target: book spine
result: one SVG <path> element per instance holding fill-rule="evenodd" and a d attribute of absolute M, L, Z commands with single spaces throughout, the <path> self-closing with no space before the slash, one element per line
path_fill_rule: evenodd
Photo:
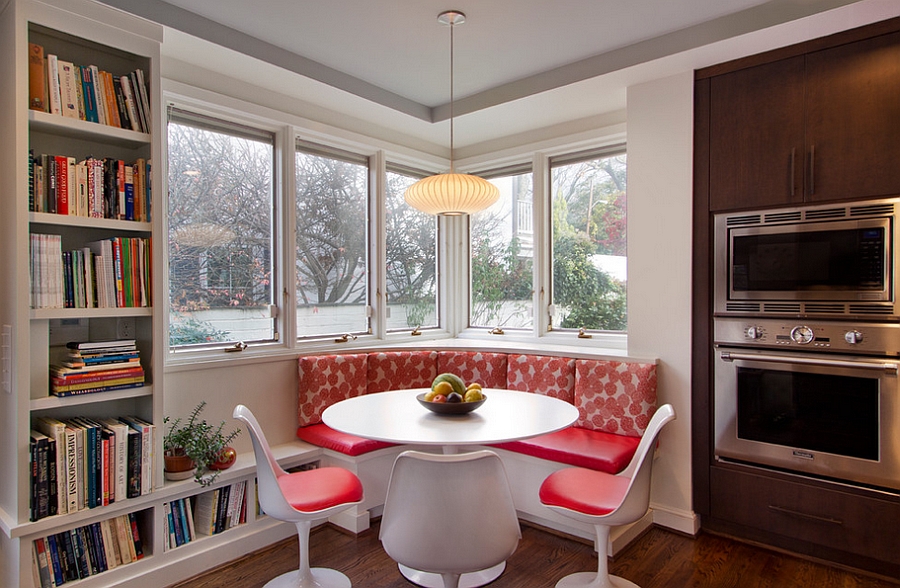
<path fill-rule="evenodd" d="M 47 61 L 48 88 L 49 108 L 50 114 L 62 115 L 58 57 L 53 54 L 47 54 Z"/>
<path fill-rule="evenodd" d="M 44 112 L 48 111 L 45 99 L 47 82 L 46 63 L 43 46 L 35 43 L 29 43 L 29 108 L 35 110 Z"/>
<path fill-rule="evenodd" d="M 140 536 L 135 513 L 131 512 L 126 515 L 130 525 L 135 553 L 135 558 L 139 560 L 143 558 L 142 540 Z"/>
<path fill-rule="evenodd" d="M 78 119 L 78 114 L 76 80 L 74 73 L 74 65 L 69 61 L 58 60 L 58 74 L 59 78 L 61 102 L 60 103 L 61 112 L 64 117 Z"/>
<path fill-rule="evenodd" d="M 82 84 L 82 90 L 84 98 L 85 108 L 85 120 L 92 122 L 99 122 L 98 118 L 95 88 L 95 84 L 93 78 L 93 73 L 89 66 L 81 66 Z"/>

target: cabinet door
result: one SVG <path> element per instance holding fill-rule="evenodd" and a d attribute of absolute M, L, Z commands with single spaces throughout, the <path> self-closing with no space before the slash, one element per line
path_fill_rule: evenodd
<path fill-rule="evenodd" d="M 714 211 L 787 204 L 802 201 L 803 136 L 804 64 L 802 56 L 731 72 L 712 78 L 710 89 L 710 207 Z"/>
<path fill-rule="evenodd" d="M 807 142 L 813 162 L 807 164 L 807 200 L 819 201 L 900 194 L 900 33 L 894 33 L 809 54 L 807 58 L 808 99 L 807 122 Z"/>

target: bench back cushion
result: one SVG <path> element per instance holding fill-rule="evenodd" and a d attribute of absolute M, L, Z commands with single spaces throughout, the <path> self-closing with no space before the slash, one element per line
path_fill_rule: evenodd
<path fill-rule="evenodd" d="M 299 388 L 298 409 L 299 425 L 304 426 L 321 422 L 322 411 L 338 401 L 366 393 L 367 382 L 367 354 L 357 354 L 308 356 L 299 358 Z"/>
<path fill-rule="evenodd" d="M 477 382 L 485 388 L 498 388 L 505 389 L 507 385 L 507 353 L 501 353 L 459 351 L 441 351 L 438 356 L 437 363 L 437 373 L 453 373 L 461 377 L 466 384 Z"/>
<path fill-rule="evenodd" d="M 657 406 L 657 373 L 655 364 L 618 362 L 607 360 L 576 360 L 575 404 L 579 411 L 579 418 L 575 426 L 639 438 L 644 432 Z"/>
<path fill-rule="evenodd" d="M 401 352 L 375 352 L 368 354 L 368 376 L 367 393 L 412 388 L 430 387 L 437 374 L 437 351 L 403 351 Z"/>
<path fill-rule="evenodd" d="M 574 404 L 575 372 L 575 359 L 561 357 L 518 354 L 508 354 L 507 388 L 511 390 L 529 391 L 554 397 Z"/>

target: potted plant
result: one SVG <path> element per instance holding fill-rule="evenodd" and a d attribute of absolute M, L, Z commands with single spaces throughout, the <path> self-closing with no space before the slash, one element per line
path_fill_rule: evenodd
<path fill-rule="evenodd" d="M 236 454 L 230 443 L 240 434 L 240 428 L 227 433 L 223 432 L 225 424 L 224 420 L 217 426 L 213 426 L 200 416 L 206 402 L 204 401 L 197 405 L 186 419 L 179 417 L 173 420 L 166 416 L 163 422 L 166 427 L 164 442 L 165 473 L 167 479 L 185 479 L 192 476 L 201 485 L 208 486 L 215 480 L 221 470 L 233 464 Z"/>

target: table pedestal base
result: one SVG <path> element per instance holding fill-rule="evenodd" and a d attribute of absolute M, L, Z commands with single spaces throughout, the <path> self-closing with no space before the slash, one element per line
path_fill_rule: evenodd
<path fill-rule="evenodd" d="M 476 588 L 487 585 L 501 575 L 505 568 L 505 561 L 499 564 L 484 570 L 462 574 L 459 584 L 459 588 Z M 414 584 L 426 588 L 443 588 L 444 584 L 439 574 L 421 571 L 399 564 L 397 564 L 402 575 Z"/>

